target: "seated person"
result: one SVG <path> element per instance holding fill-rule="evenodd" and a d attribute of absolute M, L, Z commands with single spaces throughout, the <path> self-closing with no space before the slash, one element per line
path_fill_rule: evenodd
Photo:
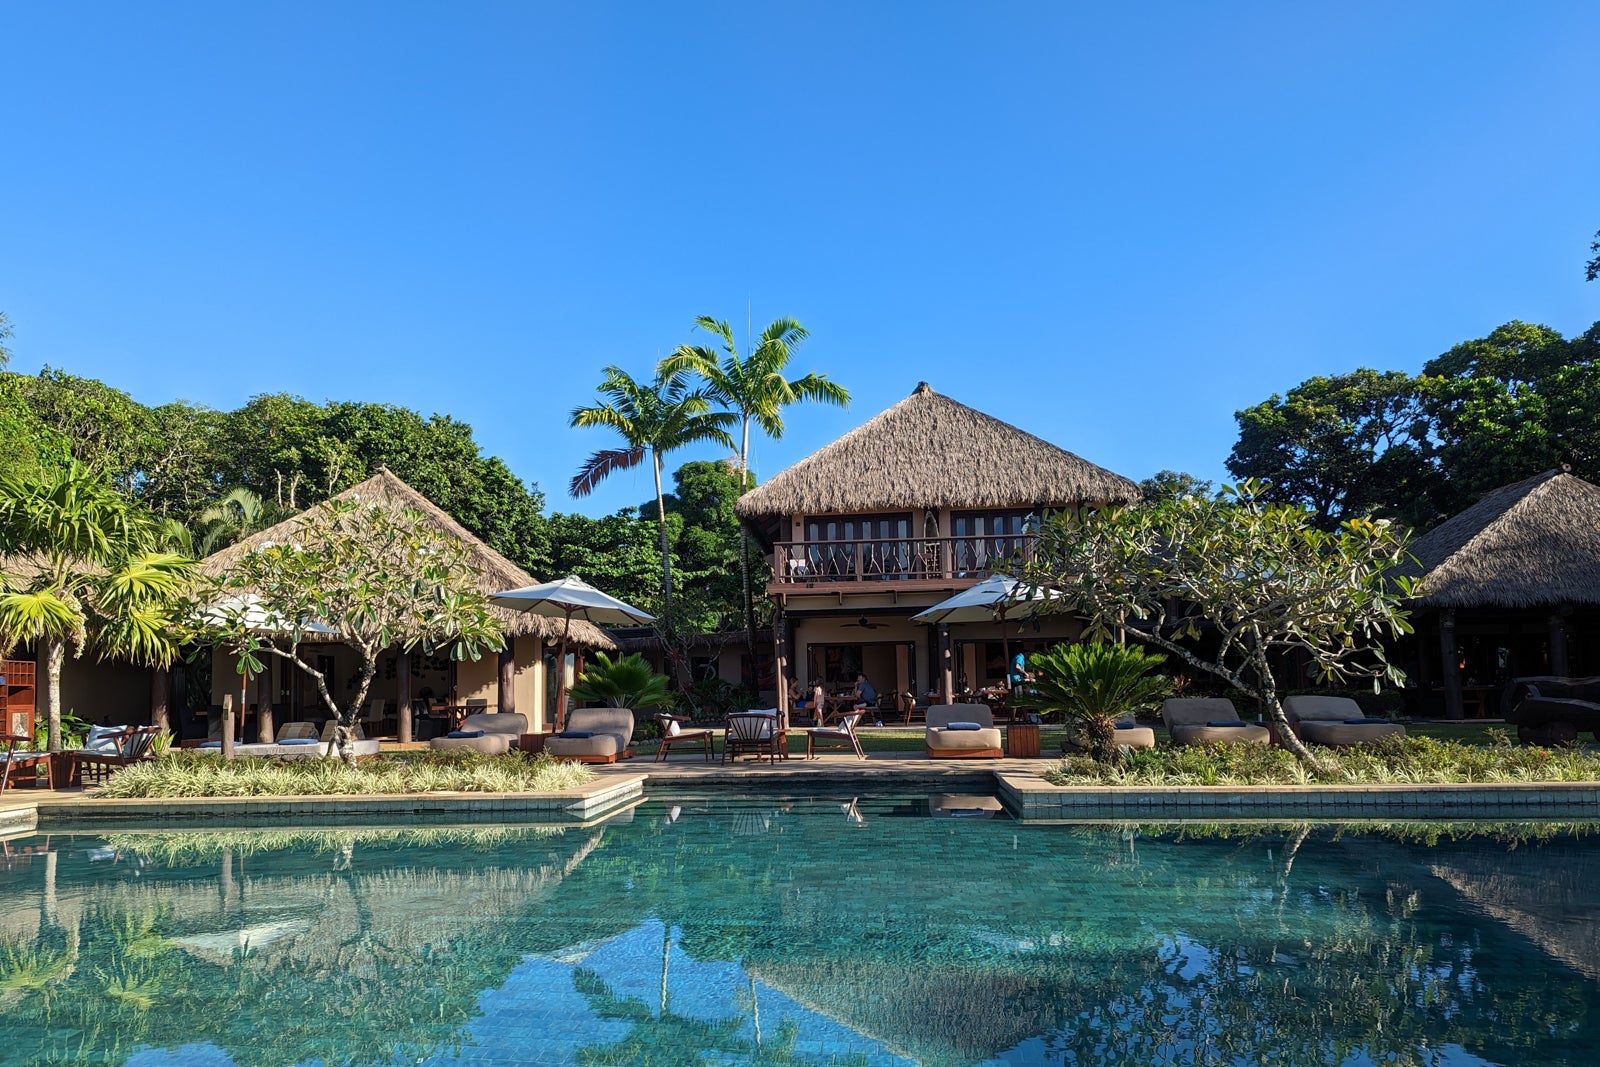
<path fill-rule="evenodd" d="M 864 710 L 876 707 L 878 700 L 878 693 L 863 673 L 858 673 L 853 693 L 856 698 L 855 710 Z"/>

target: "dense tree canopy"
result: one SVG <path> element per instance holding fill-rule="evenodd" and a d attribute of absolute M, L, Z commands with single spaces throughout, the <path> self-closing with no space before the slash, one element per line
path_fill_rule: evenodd
<path fill-rule="evenodd" d="M 1465 507 L 1487 490 L 1566 463 L 1581 478 L 1600 479 L 1600 323 L 1570 340 L 1549 327 L 1513 321 L 1478 339 L 1463 342 L 1426 363 L 1419 375 L 1363 368 L 1349 374 L 1309 379 L 1287 392 L 1236 413 L 1241 435 L 1226 464 L 1233 476 L 1270 480 L 1272 498 L 1318 509 L 1329 523 L 1368 512 L 1396 518 L 1422 529 Z"/>

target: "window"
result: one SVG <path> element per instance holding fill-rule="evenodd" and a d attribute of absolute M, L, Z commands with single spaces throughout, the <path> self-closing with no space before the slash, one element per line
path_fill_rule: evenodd
<path fill-rule="evenodd" d="M 809 569 L 812 576 L 822 578 L 864 578 L 871 579 L 901 577 L 908 571 L 911 558 L 911 517 L 908 512 L 873 515 L 825 516 L 808 517 L 805 524 Z"/>
<path fill-rule="evenodd" d="M 951 515 L 952 563 L 957 576 L 970 576 L 986 574 L 1000 564 L 1026 553 L 1040 524 L 1040 510 L 1030 508 L 956 512 Z"/>

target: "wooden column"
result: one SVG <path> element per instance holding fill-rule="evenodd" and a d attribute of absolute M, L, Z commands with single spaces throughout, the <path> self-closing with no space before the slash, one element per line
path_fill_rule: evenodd
<path fill-rule="evenodd" d="M 791 711 L 788 681 L 790 674 L 790 659 L 788 621 L 781 596 L 775 606 L 772 622 L 772 630 L 774 642 L 774 668 L 777 693 L 777 706 L 781 721 L 787 721 Z"/>
<path fill-rule="evenodd" d="M 948 627 L 940 625 L 938 629 L 940 691 L 943 704 L 954 704 L 954 665 L 953 650 Z"/>
<path fill-rule="evenodd" d="M 402 651 L 397 654 L 396 669 L 396 700 L 398 740 L 402 743 L 410 743 L 413 739 L 412 700 L 411 677 L 412 657 L 410 652 Z"/>
<path fill-rule="evenodd" d="M 497 690 L 498 708 L 501 713 L 514 713 L 516 709 L 515 686 L 515 637 L 507 634 L 507 647 L 499 653 L 498 666 L 498 686 Z"/>
<path fill-rule="evenodd" d="M 275 730 L 273 704 L 275 689 L 273 682 L 274 661 L 278 658 L 269 653 L 265 661 L 263 673 L 259 677 L 257 685 L 257 740 L 262 743 L 272 743 L 275 739 Z"/>
<path fill-rule="evenodd" d="M 1439 612 L 1439 638 L 1441 662 L 1441 679 L 1443 683 L 1445 711 L 1447 719 L 1459 720 L 1464 718 L 1464 705 L 1456 635 L 1456 617 L 1453 609 L 1444 609 Z"/>
<path fill-rule="evenodd" d="M 1549 661 L 1551 674 L 1564 678 L 1569 675 L 1568 644 L 1565 626 L 1565 617 L 1569 609 L 1563 605 L 1549 615 L 1548 620 Z"/>
<path fill-rule="evenodd" d="M 150 723 L 166 733 L 172 733 L 169 697 L 171 685 L 169 668 L 159 667 L 152 670 L 151 677 L 151 693 Z"/>
<path fill-rule="evenodd" d="M 235 694 L 228 692 L 222 695 L 222 727 L 221 731 L 222 753 L 225 759 L 232 759 L 234 755 L 235 731 Z"/>

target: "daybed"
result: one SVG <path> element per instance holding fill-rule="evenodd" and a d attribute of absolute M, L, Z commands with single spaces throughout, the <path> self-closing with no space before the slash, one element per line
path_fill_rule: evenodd
<path fill-rule="evenodd" d="M 1405 737 L 1405 729 L 1402 725 L 1384 720 L 1369 719 L 1353 699 L 1346 697 L 1311 695 L 1297 695 L 1285 698 L 1283 705 L 1286 716 L 1297 737 L 1304 741 L 1335 747 L 1357 746 L 1374 743 L 1389 737 Z"/>
<path fill-rule="evenodd" d="M 556 757 L 587 763 L 610 763 L 633 756 L 631 740 L 636 725 L 632 709 L 601 707 L 572 710 L 568 718 L 567 729 L 546 739 L 543 750 Z M 470 716 L 468 722 L 481 716 Z"/>
<path fill-rule="evenodd" d="M 999 758 L 1003 756 L 1001 732 L 995 728 L 991 708 L 982 704 L 958 704 L 930 705 L 927 711 L 925 739 L 926 754 L 930 758 Z M 952 728 L 952 724 L 975 724 L 977 729 L 964 725 L 960 728 Z"/>
<path fill-rule="evenodd" d="M 520 713 L 485 712 L 467 715 L 460 730 L 429 740 L 431 750 L 462 753 L 470 752 L 488 755 L 502 755 L 517 745 L 521 734 L 528 732 L 528 718 Z"/>
<path fill-rule="evenodd" d="M 1155 747 L 1156 741 L 1153 728 L 1139 725 L 1131 721 L 1116 721 L 1115 726 L 1114 742 L 1117 747 L 1131 749 L 1146 749 Z M 1086 740 L 1077 728 L 1070 728 L 1066 736 L 1066 746 L 1082 751 L 1088 748 Z"/>
<path fill-rule="evenodd" d="M 1267 745 L 1271 740 L 1270 732 L 1264 726 L 1243 723 L 1229 698 L 1173 698 L 1163 701 L 1162 718 L 1175 744 L 1181 745 L 1249 743 Z"/>

